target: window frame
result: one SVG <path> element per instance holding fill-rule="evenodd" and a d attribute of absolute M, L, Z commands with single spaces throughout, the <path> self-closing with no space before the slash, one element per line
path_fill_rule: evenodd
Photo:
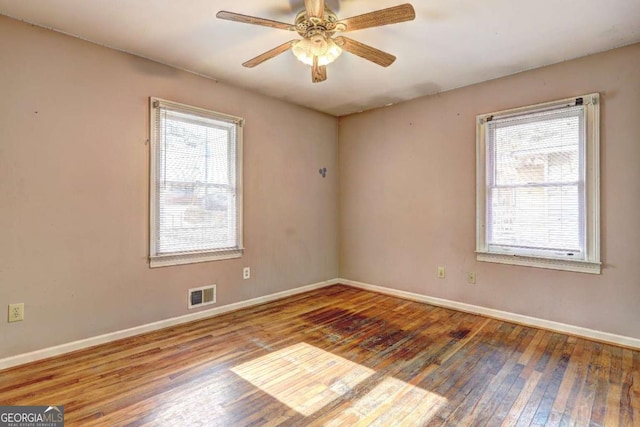
<path fill-rule="evenodd" d="M 599 135 L 600 101 L 598 92 L 570 98 L 479 115 L 476 116 L 476 257 L 478 261 L 570 271 L 597 274 L 601 274 L 600 243 L 600 140 Z M 565 257 L 555 257 L 533 251 L 527 253 L 515 250 L 511 252 L 492 249 L 487 241 L 488 223 L 488 185 L 490 181 L 488 174 L 490 170 L 489 162 L 494 161 L 488 152 L 489 146 L 487 139 L 488 125 L 491 120 L 508 118 L 575 106 L 580 101 L 584 107 L 584 146 L 580 148 L 584 153 L 584 162 L 579 166 L 584 169 L 585 201 L 584 212 L 579 213 L 585 216 L 583 237 L 584 241 L 584 259 L 572 259 Z"/>
<path fill-rule="evenodd" d="M 244 251 L 243 242 L 243 187 L 242 183 L 243 171 L 243 130 L 244 122 L 243 118 L 189 105 L 154 97 L 149 98 L 150 135 L 149 202 L 149 266 L 152 268 L 238 258 L 242 257 Z M 177 112 L 235 124 L 236 128 L 235 189 L 236 213 L 236 246 L 231 248 L 187 251 L 166 253 L 159 253 L 158 248 L 159 228 L 158 230 L 160 194 L 157 190 L 158 170 L 159 131 L 156 127 L 156 116 L 162 108 L 169 109 Z"/>

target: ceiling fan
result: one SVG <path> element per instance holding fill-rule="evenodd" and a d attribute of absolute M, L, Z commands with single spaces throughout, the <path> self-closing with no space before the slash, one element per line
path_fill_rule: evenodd
<path fill-rule="evenodd" d="M 246 67 L 252 68 L 290 49 L 299 60 L 312 67 L 312 79 L 314 83 L 326 80 L 326 65 L 334 61 L 344 50 L 385 67 L 390 65 L 395 61 L 396 57 L 390 54 L 354 40 L 343 36 L 333 37 L 337 33 L 341 33 L 413 20 L 415 16 L 415 11 L 411 4 L 404 4 L 340 20 L 333 11 L 326 7 L 324 0 L 304 0 L 305 8 L 297 14 L 293 25 L 276 21 L 225 11 L 218 12 L 216 16 L 221 19 L 291 31 L 295 31 L 303 38 L 291 40 L 241 64 Z"/>

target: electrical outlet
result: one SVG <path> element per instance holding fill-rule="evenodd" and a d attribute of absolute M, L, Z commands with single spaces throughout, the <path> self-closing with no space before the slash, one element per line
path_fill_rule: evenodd
<path fill-rule="evenodd" d="M 247 267 L 243 268 L 243 279 L 250 279 L 251 275 L 250 267 Z"/>
<path fill-rule="evenodd" d="M 467 279 L 468 283 L 471 284 L 475 284 L 476 282 L 476 273 L 474 272 L 468 272 Z"/>
<path fill-rule="evenodd" d="M 16 304 L 9 304 L 8 309 L 8 322 L 15 322 L 24 320 L 24 303 L 18 303 Z"/>
<path fill-rule="evenodd" d="M 445 278 L 445 267 L 441 266 L 440 265 L 437 269 L 437 277 L 440 278 Z"/>

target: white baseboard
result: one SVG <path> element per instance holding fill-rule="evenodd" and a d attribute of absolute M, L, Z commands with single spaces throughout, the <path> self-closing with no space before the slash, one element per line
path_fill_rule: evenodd
<path fill-rule="evenodd" d="M 305 292 L 336 284 L 343 284 L 415 301 L 512 322 L 534 327 L 555 331 L 631 348 L 640 349 L 640 339 L 633 338 L 566 324 L 517 314 L 429 296 L 345 279 L 333 279 L 301 287 L 193 313 L 163 320 L 127 329 L 97 336 L 6 358 L 0 360 L 0 370 L 78 350 L 181 324 L 273 301 Z"/>
<path fill-rule="evenodd" d="M 255 298 L 210 309 L 167 319 L 114 332 L 76 341 L 27 353 L 0 359 L 0 370 L 27 363 L 98 345 L 180 324 L 202 319 L 228 312 L 269 302 L 338 283 L 337 279 L 334 279 L 260 297 Z"/>
<path fill-rule="evenodd" d="M 619 335 L 561 323 L 478 306 L 449 300 L 432 297 L 414 293 L 355 281 L 344 279 L 338 279 L 334 282 L 340 283 L 362 289 L 369 290 L 406 299 L 422 302 L 437 306 L 480 315 L 525 325 L 582 337 L 589 339 L 598 341 L 636 349 L 640 349 L 640 339 Z"/>

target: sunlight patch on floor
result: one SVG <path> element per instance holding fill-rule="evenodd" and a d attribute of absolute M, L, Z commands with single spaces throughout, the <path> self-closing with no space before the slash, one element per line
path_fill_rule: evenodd
<path fill-rule="evenodd" d="M 352 389 L 375 373 L 375 371 L 305 343 L 299 343 L 232 368 L 233 372 L 271 396 L 304 416 L 309 416 L 336 399 L 349 393 Z M 431 419 L 447 401 L 444 397 L 412 385 L 392 377 L 386 377 L 365 395 L 361 397 L 324 425 L 330 426 L 379 424 L 384 425 L 419 425 Z"/>
<path fill-rule="evenodd" d="M 328 426 L 364 426 L 375 425 L 412 426 L 423 425 L 432 418 L 447 401 L 444 397 L 391 377 L 387 377 L 364 396 L 360 398 L 348 408 L 328 422 L 323 425 Z"/>
<path fill-rule="evenodd" d="M 307 417 L 337 398 L 346 394 L 356 386 L 375 372 L 370 369 L 305 343 L 299 343 L 234 367 L 231 371 L 299 413 Z"/>

